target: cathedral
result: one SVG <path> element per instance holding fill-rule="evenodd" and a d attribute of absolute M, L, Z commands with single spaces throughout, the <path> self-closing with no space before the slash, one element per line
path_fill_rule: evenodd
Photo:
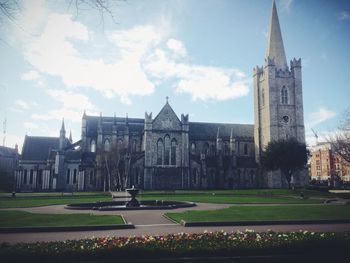
<path fill-rule="evenodd" d="M 144 119 L 124 117 L 92 116 L 82 114 L 81 139 L 73 143 L 71 136 L 67 139 L 64 120 L 58 137 L 26 136 L 18 169 L 15 174 L 17 190 L 36 191 L 72 191 L 115 190 L 133 186 L 143 189 L 161 189 L 165 190 L 184 189 L 232 189 L 265 187 L 274 188 L 287 186 L 284 176 L 279 172 L 262 173 L 259 168 L 259 158 L 262 150 L 272 140 L 295 138 L 301 142 L 305 143 L 302 90 L 301 59 L 293 59 L 288 66 L 275 2 L 273 2 L 265 61 L 263 67 L 254 67 L 253 74 L 255 124 L 243 124 L 191 122 L 187 114 L 182 114 L 179 118 L 173 110 L 167 98 L 163 107 L 156 116 L 146 112 Z M 303 171 L 293 178 L 293 184 L 301 186 L 307 184 L 307 175 Z"/>

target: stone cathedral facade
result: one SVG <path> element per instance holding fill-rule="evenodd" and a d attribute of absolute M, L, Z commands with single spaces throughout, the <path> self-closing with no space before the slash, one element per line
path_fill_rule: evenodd
<path fill-rule="evenodd" d="M 234 124 L 191 122 L 188 115 L 177 116 L 167 99 L 165 104 L 158 114 L 154 117 L 146 112 L 144 119 L 123 117 L 89 116 L 83 113 L 81 139 L 74 143 L 71 138 L 67 138 L 63 121 L 59 137 L 46 137 L 26 136 L 22 151 L 22 156 L 16 175 L 16 188 L 20 190 L 37 190 L 82 191 L 108 189 L 113 189 L 133 186 L 145 189 L 226 189 L 268 187 L 285 187 L 287 182 L 279 172 L 264 174 L 258 170 L 259 157 L 262 150 L 271 140 L 293 137 L 300 141 L 305 142 L 303 111 L 301 70 L 301 60 L 293 59 L 288 67 L 276 7 L 273 1 L 267 52 L 264 66 L 253 68 L 255 124 Z M 304 174 L 300 173 L 294 180 L 294 184 L 301 185 L 307 183 Z M 117 164 L 114 170 L 112 164 Z"/>

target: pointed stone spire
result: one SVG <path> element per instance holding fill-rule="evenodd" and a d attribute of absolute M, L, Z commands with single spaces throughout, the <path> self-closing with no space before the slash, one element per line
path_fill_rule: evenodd
<path fill-rule="evenodd" d="M 62 120 L 61 131 L 60 129 L 61 133 L 63 130 L 65 133 L 65 129 L 64 118 Z"/>
<path fill-rule="evenodd" d="M 82 118 L 85 119 L 86 117 L 86 111 L 84 109 L 83 116 Z"/>
<path fill-rule="evenodd" d="M 66 134 L 65 126 L 64 121 L 64 117 L 62 120 L 62 123 L 60 131 L 60 136 L 61 138 L 65 138 Z"/>
<path fill-rule="evenodd" d="M 116 113 L 114 111 L 113 125 L 117 125 Z"/>
<path fill-rule="evenodd" d="M 72 143 L 73 142 L 72 137 L 72 133 L 70 129 L 69 141 Z"/>
<path fill-rule="evenodd" d="M 284 48 L 282 36 L 280 27 L 279 20 L 276 7 L 275 0 L 273 0 L 272 12 L 271 17 L 269 30 L 268 41 L 266 56 L 266 58 L 274 59 L 275 63 L 277 69 L 284 69 L 288 67 Z"/>
<path fill-rule="evenodd" d="M 62 124 L 60 132 L 59 143 L 59 150 L 63 150 L 66 145 L 66 133 L 65 129 L 64 118 L 62 120 Z"/>

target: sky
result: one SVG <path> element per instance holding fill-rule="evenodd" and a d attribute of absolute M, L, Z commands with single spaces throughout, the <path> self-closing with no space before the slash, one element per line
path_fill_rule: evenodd
<path fill-rule="evenodd" d="M 268 28 L 272 5 L 272 0 L 132 0 L 112 2 L 111 10 L 113 16 L 105 14 L 103 20 L 96 10 L 83 6 L 78 10 L 68 0 L 60 1 L 27 0 L 18 2 L 20 9 L 12 20 L 0 14 L 0 115 L 1 125 L 6 120 L 6 146 L 13 147 L 17 142 L 21 149 L 25 135 L 58 137 L 63 117 L 68 135 L 72 131 L 73 141 L 79 140 L 81 133 L 81 120 L 84 109 L 88 115 L 125 116 L 143 118 L 146 111 L 157 115 L 169 95 L 169 103 L 177 114 L 188 113 L 191 121 L 235 123 L 254 123 L 252 67 L 264 65 Z M 315 141 L 311 128 L 322 138 L 334 132 L 346 110 L 350 108 L 350 0 L 276 0 L 287 59 L 302 58 L 304 113 L 307 144 L 312 145 Z M 5 134 L 1 128 L 1 146 Z"/>

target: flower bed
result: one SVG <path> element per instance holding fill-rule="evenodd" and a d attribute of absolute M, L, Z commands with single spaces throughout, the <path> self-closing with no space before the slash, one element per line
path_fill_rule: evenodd
<path fill-rule="evenodd" d="M 10 258 L 13 260 L 19 260 L 54 258 L 55 260 L 76 259 L 87 259 L 118 258 L 162 257 L 199 256 L 238 255 L 267 254 L 269 255 L 279 253 L 290 254 L 312 252 L 322 253 L 326 247 L 328 252 L 332 247 L 342 251 L 349 247 L 350 241 L 350 233 L 317 233 L 305 231 L 281 233 L 270 231 L 261 233 L 257 233 L 252 230 L 247 230 L 244 232 L 205 232 L 201 234 L 191 234 L 183 233 L 160 236 L 120 237 L 110 237 L 54 242 L 23 243 L 12 245 L 4 243 L 0 245 L 0 258 Z"/>

